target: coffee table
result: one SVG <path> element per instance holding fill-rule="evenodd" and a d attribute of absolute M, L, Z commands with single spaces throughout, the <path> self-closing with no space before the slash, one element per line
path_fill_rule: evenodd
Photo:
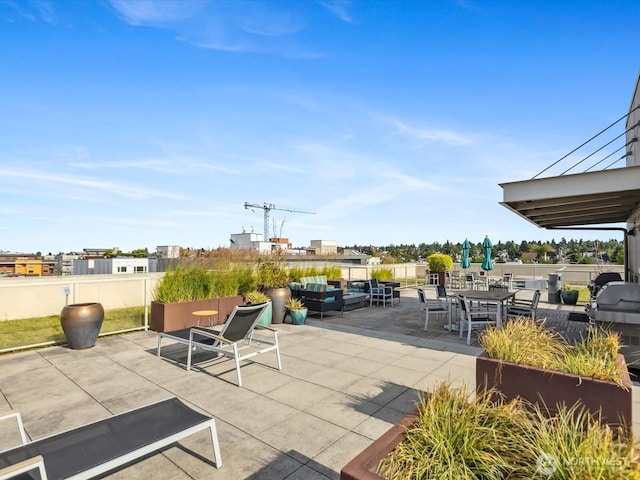
<path fill-rule="evenodd" d="M 363 307 L 369 306 L 369 298 L 368 294 L 364 293 L 356 292 L 346 292 L 343 294 L 344 304 L 344 311 L 347 311 Z"/>

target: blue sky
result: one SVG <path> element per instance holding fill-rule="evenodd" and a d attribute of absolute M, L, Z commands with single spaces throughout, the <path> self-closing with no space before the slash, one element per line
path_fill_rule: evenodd
<path fill-rule="evenodd" d="M 634 26 L 640 18 L 640 1 L 342 1 L 338 0 L 240 1 L 0 1 L 0 250 L 49 253 L 95 247 L 132 249 L 171 244 L 196 248 L 228 247 L 230 233 L 263 230 L 263 210 L 244 210 L 244 201 L 316 213 L 306 214 L 272 210 L 270 226 L 301 248 L 318 239 L 333 240 L 340 245 L 380 245 L 492 239 L 506 241 L 617 237 L 604 232 L 547 231 L 539 229 L 500 206 L 503 182 L 528 179 L 627 112 L 638 73 L 637 34 Z M 620 122 L 606 140 L 623 132 Z M 622 145 L 613 143 L 597 159 Z"/>

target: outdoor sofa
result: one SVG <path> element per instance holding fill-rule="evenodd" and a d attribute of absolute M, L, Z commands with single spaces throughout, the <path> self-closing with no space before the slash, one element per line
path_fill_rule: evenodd
<path fill-rule="evenodd" d="M 314 276 L 312 277 L 302 277 L 299 282 L 293 282 L 289 284 L 290 289 L 292 293 L 292 297 L 301 300 L 304 306 L 308 308 L 309 312 L 319 312 L 322 319 L 325 312 L 332 311 L 343 311 L 345 304 L 342 289 L 335 286 L 335 281 L 327 281 L 326 276 Z"/>

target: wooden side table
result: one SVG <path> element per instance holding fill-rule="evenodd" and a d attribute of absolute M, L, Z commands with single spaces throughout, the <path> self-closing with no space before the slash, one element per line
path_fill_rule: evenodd
<path fill-rule="evenodd" d="M 212 325 L 212 316 L 218 314 L 218 311 L 212 310 L 198 310 L 200 311 L 196 311 L 192 312 L 192 314 L 198 317 L 198 326 L 200 326 L 200 319 L 203 317 L 208 317 L 209 327 L 213 326 Z"/>

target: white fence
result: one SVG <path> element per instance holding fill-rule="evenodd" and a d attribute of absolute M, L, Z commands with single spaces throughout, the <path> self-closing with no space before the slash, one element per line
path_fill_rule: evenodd
<path fill-rule="evenodd" d="M 0 321 L 49 316 L 59 314 L 65 304 L 92 302 L 100 302 L 106 310 L 142 306 L 149 307 L 154 288 L 163 273 L 155 273 L 140 275 L 93 275 L 27 278 L 20 277 L 0 279 Z M 146 321 L 148 312 L 144 312 Z"/>

